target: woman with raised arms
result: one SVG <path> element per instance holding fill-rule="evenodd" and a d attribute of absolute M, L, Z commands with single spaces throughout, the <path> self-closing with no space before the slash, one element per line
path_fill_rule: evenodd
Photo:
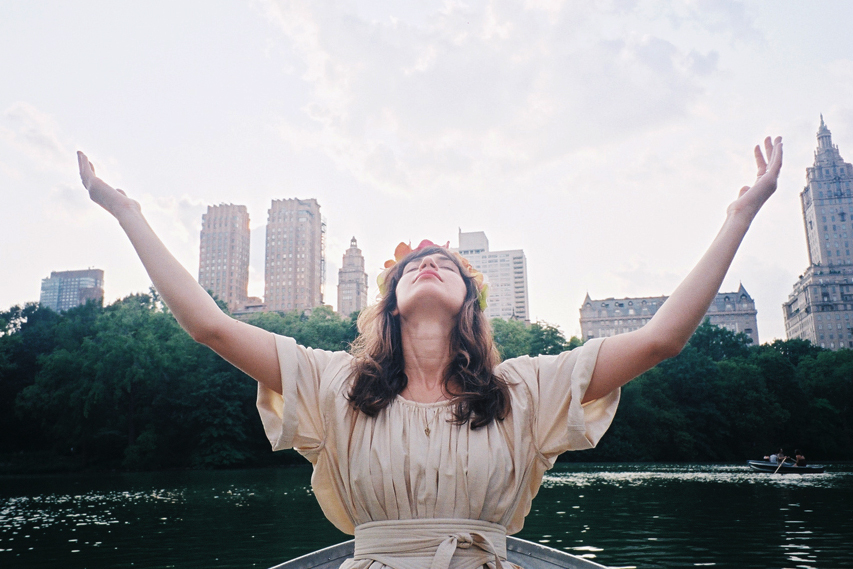
<path fill-rule="evenodd" d="M 544 475 L 562 451 L 593 448 L 610 424 L 619 400 L 620 386 L 664 360 L 678 354 L 704 317 L 754 216 L 774 192 L 782 162 L 782 138 L 768 139 L 754 150 L 759 173 L 752 187 L 743 187 L 728 209 L 722 228 L 698 264 L 645 326 L 633 332 L 586 342 L 582 347 L 556 356 L 523 357 L 500 362 L 484 311 L 486 290 L 481 275 L 460 255 L 426 241 L 413 250 L 402 243 L 380 277 L 381 300 L 360 314 L 359 336 L 350 352 L 331 352 L 301 347 L 291 338 L 279 336 L 228 317 L 163 245 L 144 219 L 139 204 L 97 177 L 86 155 L 78 152 L 80 175 L 90 197 L 117 219 L 133 245 L 159 293 L 183 328 L 194 338 L 258 381 L 258 408 L 273 449 L 295 448 L 313 464 L 312 486 L 325 515 L 339 530 L 356 536 L 355 558 L 344 564 L 348 568 L 469 569 L 484 565 L 499 569 L 506 563 L 505 535 L 519 532 Z"/>

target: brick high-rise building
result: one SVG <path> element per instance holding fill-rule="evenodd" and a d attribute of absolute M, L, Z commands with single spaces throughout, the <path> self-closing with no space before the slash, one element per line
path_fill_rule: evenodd
<path fill-rule="evenodd" d="M 309 310 L 322 304 L 325 275 L 325 225 L 320 213 L 320 207 L 315 199 L 285 199 L 273 200 L 268 215 L 266 234 L 265 290 L 264 301 L 269 311 L 300 311 Z"/>
<path fill-rule="evenodd" d="M 89 269 L 85 270 L 59 271 L 51 272 L 50 277 L 43 279 L 41 284 L 40 303 L 58 312 L 64 311 L 90 300 L 102 302 L 104 295 L 104 271 L 99 269 Z"/>
<path fill-rule="evenodd" d="M 668 298 L 667 296 L 592 300 L 588 293 L 580 310 L 580 322 L 583 340 L 599 337 L 607 337 L 636 330 L 646 324 Z M 751 338 L 753 344 L 758 346 L 757 312 L 754 301 L 741 284 L 737 291 L 718 293 L 705 315 L 711 324 L 726 328 L 736 333 L 742 332 Z"/>
<path fill-rule="evenodd" d="M 484 232 L 463 232 L 458 232 L 459 253 L 469 261 L 471 265 L 487 277 L 489 288 L 486 314 L 487 318 L 515 319 L 529 322 L 530 317 L 528 295 L 526 260 L 523 250 L 490 251 L 487 237 Z"/>
<path fill-rule="evenodd" d="M 217 297 L 226 302 L 232 311 L 238 309 L 247 300 L 250 247 L 249 216 L 245 205 L 221 204 L 216 206 L 208 206 L 207 213 L 203 215 L 200 236 L 200 254 L 198 283 L 207 290 L 212 291 Z"/>
<path fill-rule="evenodd" d="M 813 166 L 806 168 L 806 184 L 800 195 L 810 264 L 799 278 L 783 307 L 787 338 L 804 338 L 827 349 L 853 348 L 853 261 L 850 244 L 853 239 L 853 195 L 850 190 L 853 179 L 853 165 L 842 160 L 837 146 L 832 144 L 831 134 L 821 115 L 821 122 L 817 134 L 818 146 L 815 152 Z"/>
<path fill-rule="evenodd" d="M 337 305 L 339 314 L 346 317 L 367 307 L 368 301 L 368 277 L 365 271 L 365 261 L 361 251 L 358 247 L 356 238 L 352 237 L 350 247 L 343 256 L 342 265 L 338 274 L 338 292 Z"/>

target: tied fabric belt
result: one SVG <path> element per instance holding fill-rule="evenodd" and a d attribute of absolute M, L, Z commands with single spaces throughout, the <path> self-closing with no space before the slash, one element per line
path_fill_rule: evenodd
<path fill-rule="evenodd" d="M 438 519 L 391 520 L 365 523 L 355 528 L 355 545 L 354 560 L 369 559 L 397 569 L 449 569 L 452 558 L 454 569 L 473 569 L 494 561 L 495 569 L 504 569 L 501 560 L 506 560 L 506 529 L 500 525 L 477 520 L 453 519 Z"/>

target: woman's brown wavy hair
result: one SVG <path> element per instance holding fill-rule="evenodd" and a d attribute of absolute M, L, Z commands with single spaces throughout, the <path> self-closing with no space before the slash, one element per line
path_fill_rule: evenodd
<path fill-rule="evenodd" d="M 455 256 L 442 247 L 427 247 L 412 252 L 393 267 L 385 279 L 386 291 L 380 302 L 364 310 L 358 318 L 359 335 L 352 347 L 353 360 L 352 385 L 348 398 L 353 408 L 372 417 L 390 404 L 407 386 L 401 336 L 400 317 L 395 314 L 397 307 L 396 287 L 407 264 L 427 255 L 440 254 L 452 260 L 457 266 L 466 286 L 466 296 L 451 336 L 450 350 L 453 356 L 444 376 L 444 388 L 455 400 L 454 422 L 458 424 L 470 423 L 472 430 L 487 425 L 496 419 L 503 420 L 509 411 L 509 390 L 506 382 L 493 372 L 500 360 L 493 340 L 491 327 L 479 305 L 479 292 L 474 281 Z"/>

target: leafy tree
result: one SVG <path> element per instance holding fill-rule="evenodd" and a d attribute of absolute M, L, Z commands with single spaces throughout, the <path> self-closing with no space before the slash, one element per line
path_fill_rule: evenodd
<path fill-rule="evenodd" d="M 246 320 L 251 324 L 277 334 L 293 337 L 300 345 L 327 350 L 346 350 L 355 339 L 357 335 L 356 321 L 357 317 L 356 312 L 349 317 L 343 318 L 326 305 L 312 309 L 310 316 L 294 311 L 282 314 L 278 313 L 259 313 Z"/>
<path fill-rule="evenodd" d="M 776 340 L 769 346 L 788 359 L 792 366 L 797 367 L 804 357 L 816 357 L 822 352 L 826 351 L 825 349 L 804 339 L 791 339 L 787 340 Z"/>
<path fill-rule="evenodd" d="M 566 339 L 559 327 L 543 322 L 536 322 L 529 327 L 530 345 L 528 354 L 532 356 L 543 355 L 556 355 L 561 353 L 570 349 L 569 343 Z"/>
<path fill-rule="evenodd" d="M 83 454 L 85 460 L 111 458 L 136 439 L 139 401 L 144 400 L 145 380 L 152 366 L 158 366 L 157 342 L 164 339 L 163 334 L 157 334 L 151 319 L 153 304 L 149 295 L 133 295 L 107 308 L 83 334 L 73 334 L 81 328 L 72 318 L 64 319 L 59 329 L 67 328 L 59 347 L 39 360 L 42 365 L 33 384 L 24 389 L 18 397 L 18 407 L 28 415 L 41 417 L 45 431 L 62 448 L 75 448 Z"/>
<path fill-rule="evenodd" d="M 821 454 L 847 459 L 853 444 L 853 350 L 846 350 L 833 351 L 823 351 L 815 357 L 804 357 L 797 368 L 797 373 L 800 383 L 808 394 L 809 407 L 799 410 L 806 412 L 809 422 L 804 434 L 805 444 L 801 444 L 817 451 Z"/>
<path fill-rule="evenodd" d="M 518 320 L 505 320 L 498 318 L 491 319 L 494 339 L 502 359 L 509 359 L 530 353 L 530 338 L 528 330 L 524 323 Z"/>
<path fill-rule="evenodd" d="M 718 363 L 720 371 L 712 389 L 716 396 L 715 403 L 719 413 L 721 430 L 718 436 L 719 444 L 726 450 L 721 453 L 725 458 L 734 457 L 763 456 L 764 449 L 771 448 L 777 443 L 776 433 L 789 415 L 772 396 L 756 366 L 743 362 L 722 361 Z"/>
<path fill-rule="evenodd" d="M 776 401 L 784 412 L 787 419 L 775 425 L 773 441 L 768 448 L 777 447 L 781 444 L 796 445 L 802 444 L 810 420 L 806 411 L 808 407 L 808 396 L 797 378 L 797 364 L 800 360 L 798 347 L 795 343 L 794 350 L 789 349 L 788 343 L 778 340 L 771 344 L 753 348 L 749 360 L 757 367 L 772 400 Z M 801 339 L 788 342 L 802 343 Z"/>
<path fill-rule="evenodd" d="M 540 355 L 555 355 L 582 345 L 582 341 L 574 336 L 568 341 L 559 327 L 543 322 L 539 322 L 529 325 L 517 320 L 505 320 L 497 318 L 491 320 L 494 339 L 502 358 L 507 359 L 525 355 L 535 356 Z"/>
<path fill-rule="evenodd" d="M 752 340 L 744 333 L 735 333 L 725 328 L 712 325 L 707 317 L 689 340 L 689 344 L 697 349 L 702 353 L 710 357 L 715 361 L 737 357 L 746 357 L 749 352 L 748 347 Z"/>
<path fill-rule="evenodd" d="M 0 313 L 0 451 L 14 451 L 38 448 L 45 448 L 48 444 L 37 425 L 20 416 L 15 410 L 15 399 L 22 390 L 34 383 L 36 375 L 41 367 L 40 358 L 54 350 L 57 345 L 57 328 L 62 320 L 61 316 L 52 310 L 37 303 L 29 303 L 23 307 L 15 305 L 7 311 Z M 83 310 L 96 310 L 95 304 Z M 70 311 L 69 317 L 80 312 Z"/>
<path fill-rule="evenodd" d="M 256 384 L 207 348 L 192 341 L 152 289 L 150 294 L 132 295 L 105 308 L 94 302 L 59 314 L 33 303 L 0 313 L 0 452 L 50 448 L 80 457 L 91 467 L 138 469 L 183 467 L 212 468 L 293 461 L 293 453 L 270 453 L 255 407 Z M 704 323 L 679 356 L 662 363 L 623 388 L 621 407 L 609 432 L 593 452 L 570 453 L 570 460 L 740 460 L 762 455 L 774 447 L 800 448 L 816 459 L 847 459 L 853 440 L 853 350 L 829 352 L 797 339 L 750 347 L 747 337 Z M 291 336 L 303 345 L 330 350 L 346 349 L 356 336 L 356 314 L 344 319 L 324 307 L 307 314 L 256 314 L 250 322 L 274 332 Z M 578 338 L 567 339 L 557 327 L 541 322 L 530 325 L 497 319 L 492 322 L 495 340 L 503 357 L 559 353 L 582 344 Z"/>

